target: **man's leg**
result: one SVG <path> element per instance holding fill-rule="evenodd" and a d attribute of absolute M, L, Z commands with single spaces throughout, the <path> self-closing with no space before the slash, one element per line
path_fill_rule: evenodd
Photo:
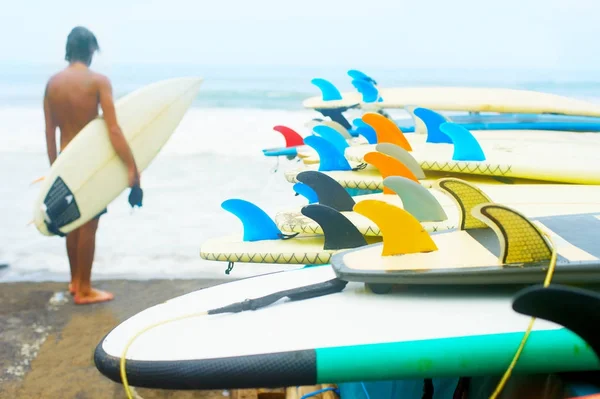
<path fill-rule="evenodd" d="M 98 227 L 99 217 L 97 217 L 80 227 L 77 250 L 77 266 L 78 282 L 74 300 L 78 304 L 85 304 L 108 301 L 114 298 L 113 294 L 95 289 L 91 288 L 91 272 L 95 251 L 95 242 L 97 227 Z"/>
<path fill-rule="evenodd" d="M 78 245 L 79 229 L 77 229 L 67 234 L 66 240 L 67 252 L 70 266 L 71 276 L 71 280 L 69 286 L 70 295 L 74 295 L 77 289 L 77 283 L 79 278 L 77 271 L 77 249 Z"/>

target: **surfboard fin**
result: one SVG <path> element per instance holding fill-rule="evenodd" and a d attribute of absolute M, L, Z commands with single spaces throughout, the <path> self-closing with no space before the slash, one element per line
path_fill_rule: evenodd
<path fill-rule="evenodd" d="M 506 206 L 494 203 L 482 190 L 463 180 L 455 178 L 443 178 L 435 182 L 433 186 L 447 193 L 457 203 L 459 214 L 459 230 L 466 230 L 491 228 L 495 233 L 499 241 L 500 251 L 499 258 L 503 264 L 520 263 L 528 263 L 551 260 L 552 249 L 538 228 L 522 214 Z"/>
<path fill-rule="evenodd" d="M 377 151 L 399 160 L 403 164 L 414 174 L 417 179 L 425 179 L 426 177 L 424 172 L 420 165 L 412 155 L 407 151 L 403 148 L 395 144 L 391 143 L 380 143 L 375 146 Z"/>
<path fill-rule="evenodd" d="M 370 103 L 381 102 L 382 98 L 379 96 L 379 92 L 377 88 L 373 84 L 366 80 L 362 79 L 352 79 L 352 85 L 356 88 L 358 92 L 362 94 L 362 101 L 365 103 Z"/>
<path fill-rule="evenodd" d="M 419 134 L 427 134 L 427 128 L 422 119 L 415 114 L 415 109 L 419 108 L 419 107 L 412 105 L 408 105 L 404 107 L 406 111 L 410 114 L 413 120 L 414 124 L 414 133 Z"/>
<path fill-rule="evenodd" d="M 377 86 L 377 82 L 374 79 L 363 72 L 355 69 L 352 69 L 347 71 L 348 76 L 355 80 L 364 80 L 376 86 Z"/>
<path fill-rule="evenodd" d="M 327 80 L 320 78 L 315 78 L 311 80 L 312 84 L 319 88 L 321 92 L 323 101 L 341 100 L 342 96 L 338 89 L 336 88 L 334 84 Z"/>
<path fill-rule="evenodd" d="M 408 151 L 412 151 L 412 147 L 396 123 L 389 119 L 385 116 L 374 112 L 369 112 L 362 115 L 362 120 L 369 125 L 375 130 L 377 137 L 377 142 L 382 143 L 386 142 L 395 144 L 403 148 Z"/>
<path fill-rule="evenodd" d="M 591 290 L 561 285 L 550 284 L 547 288 L 540 284 L 523 289 L 516 294 L 512 306 L 516 312 L 526 315 L 547 320 L 563 326 L 574 332 L 589 344 L 596 356 L 600 358 L 600 294 Z"/>
<path fill-rule="evenodd" d="M 415 175 L 402 163 L 398 160 L 385 154 L 378 152 L 370 152 L 365 154 L 363 158 L 365 162 L 376 167 L 381 174 L 383 179 L 389 176 L 402 176 L 410 179 L 420 184 Z M 384 186 L 383 193 L 386 194 L 392 194 L 395 192 L 388 187 Z"/>
<path fill-rule="evenodd" d="M 319 202 L 318 197 L 315 191 L 308 185 L 301 182 L 293 184 L 293 189 L 296 193 L 296 195 L 301 195 L 307 199 L 309 204 L 315 203 Z"/>
<path fill-rule="evenodd" d="M 364 200 L 354 205 L 354 211 L 370 219 L 379 227 L 383 240 L 383 247 L 382 256 L 386 256 L 437 251 L 437 246 L 428 233 L 418 220 L 406 210 L 386 202 L 377 200 Z"/>
<path fill-rule="evenodd" d="M 500 204 L 489 203 L 476 205 L 472 211 L 473 215 L 479 219 L 486 222 L 496 234 L 499 240 L 501 252 L 499 258 L 503 264 L 524 264 L 548 261 L 551 259 L 553 251 L 543 234 L 532 222 L 519 212 L 515 210 Z"/>
<path fill-rule="evenodd" d="M 288 127 L 280 125 L 273 126 L 273 130 L 278 132 L 282 134 L 285 140 L 286 144 L 286 148 L 304 145 L 304 141 L 302 136 L 292 129 Z"/>
<path fill-rule="evenodd" d="M 364 122 L 359 118 L 353 119 L 353 123 L 356 127 L 357 133 L 365 138 L 369 144 L 377 144 L 377 136 L 375 130 L 369 125 Z"/>
<path fill-rule="evenodd" d="M 345 150 L 349 145 L 345 138 L 337 131 L 331 127 L 326 125 L 318 125 L 313 127 L 313 131 L 319 136 L 325 139 L 334 145 L 338 151 L 344 154 Z"/>
<path fill-rule="evenodd" d="M 430 221 L 440 221 L 447 220 L 447 215 L 438 200 L 432 194 L 429 189 L 411 179 L 400 176 L 388 176 L 383 181 L 383 185 L 393 190 L 402 200 L 403 208 L 421 222 Z"/>
<path fill-rule="evenodd" d="M 464 230 L 486 228 L 487 224 L 480 220 L 472 214 L 473 208 L 480 204 L 491 203 L 495 202 L 486 195 L 482 190 L 464 180 L 456 178 L 443 178 L 434 182 L 433 187 L 443 192 L 453 199 L 459 211 L 459 229 Z"/>
<path fill-rule="evenodd" d="M 292 236 L 283 235 L 274 221 L 258 206 L 248 201 L 240 199 L 230 199 L 225 201 L 221 204 L 222 208 L 233 214 L 242 222 L 243 228 L 243 241 L 250 241 L 270 240 L 291 238 Z"/>
<path fill-rule="evenodd" d="M 316 194 L 317 202 L 332 208 L 340 212 L 348 211 L 352 211 L 355 204 L 355 202 L 348 192 L 334 179 L 323 173 L 315 171 L 306 171 L 299 173 L 296 177 L 296 179 L 312 189 Z"/>
<path fill-rule="evenodd" d="M 412 113 L 416 119 L 420 119 L 425 127 L 427 135 L 426 143 L 447 143 L 451 144 L 452 142 L 451 138 L 442 131 L 440 130 L 440 126 L 447 121 L 445 117 L 438 113 L 427 108 L 419 107 L 413 109 Z"/>
<path fill-rule="evenodd" d="M 319 171 L 351 170 L 351 167 L 347 159 L 337 149 L 332 143 L 321 137 L 316 135 L 312 135 L 305 138 L 305 144 L 313 148 L 318 153 L 319 159 Z"/>
<path fill-rule="evenodd" d="M 360 232 L 346 217 L 336 210 L 328 206 L 321 204 L 313 204 L 302 207 L 301 212 L 305 216 L 317 222 L 323 231 L 324 239 L 324 250 L 337 250 L 354 248 L 367 245 L 366 239 Z"/>
<path fill-rule="evenodd" d="M 485 161 L 486 157 L 478 141 L 471 133 L 471 132 L 458 124 L 446 122 L 440 125 L 440 130 L 448 136 L 452 141 L 454 150 L 452 160 L 457 161 Z"/>

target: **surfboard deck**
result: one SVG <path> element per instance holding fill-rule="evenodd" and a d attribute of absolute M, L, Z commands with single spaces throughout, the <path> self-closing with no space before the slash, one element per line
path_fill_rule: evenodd
<path fill-rule="evenodd" d="M 458 230 L 430 233 L 423 229 L 418 220 L 405 210 L 380 201 L 363 201 L 355 206 L 353 210 L 368 217 L 382 228 L 383 244 L 367 246 L 357 251 L 340 251 L 332 259 L 332 264 L 337 273 L 346 280 L 386 284 L 525 284 L 543 281 L 555 250 L 557 258 L 553 281 L 575 283 L 600 282 L 600 253 L 595 238 L 600 230 L 600 211 L 597 204 L 565 206 L 562 211 L 551 206 L 545 212 L 543 204 L 528 207 L 527 212 L 519 212 L 516 208 L 494 202 L 485 192 L 465 181 L 457 179 L 442 179 L 436 183 L 436 187 L 449 193 L 456 202 L 459 213 Z"/>
<path fill-rule="evenodd" d="M 45 179 L 41 182 L 40 191 L 33 208 L 35 227 L 44 235 L 55 235 L 48 228 L 47 222 L 60 233 L 65 234 L 79 227 L 97 215 L 128 186 L 126 168 L 112 147 L 105 122 L 101 116 L 86 125 L 57 158 Z M 131 148 L 139 170 L 143 171 L 156 156 L 175 130 L 197 94 L 203 80 L 199 78 L 177 78 L 162 81 L 143 87 L 115 101 L 116 116 L 123 133 Z"/>
<path fill-rule="evenodd" d="M 382 295 L 373 294 L 363 284 L 350 282 L 342 292 L 296 301 L 283 300 L 254 311 L 188 318 L 157 327 L 138 337 L 129 348 L 125 365 L 129 384 L 138 387 L 174 389 L 214 389 L 304 385 L 376 380 L 457 376 L 501 375 L 510 364 L 530 318 L 511 310 L 512 297 L 519 288 L 506 286 L 472 287 L 407 287 Z M 238 280 L 193 292 L 150 307 L 119 324 L 98 343 L 94 354 L 95 366 L 105 377 L 120 383 L 119 363 L 124 347 L 137 332 L 154 323 L 279 291 L 325 282 L 337 277 L 330 266 L 316 266 Z M 599 369 L 600 365 L 592 350 L 574 333 L 556 324 L 537 319 L 513 373 L 547 373 Z M 335 328 L 309 328 L 297 325 L 298 320 L 311 320 L 310 326 L 335 326 Z"/>
<path fill-rule="evenodd" d="M 376 101 L 369 103 L 363 102 L 361 93 L 355 92 L 348 92 L 340 93 L 342 98 L 326 101 L 320 96 L 311 97 L 303 101 L 303 106 L 308 109 L 323 110 L 358 108 L 375 109 L 387 109 L 402 108 L 415 105 L 441 111 L 499 112 L 503 113 L 558 114 L 596 117 L 600 115 L 600 106 L 589 102 L 548 93 L 525 90 L 498 88 L 449 87 L 415 87 L 411 88 L 384 88 L 378 89 L 382 101 Z"/>

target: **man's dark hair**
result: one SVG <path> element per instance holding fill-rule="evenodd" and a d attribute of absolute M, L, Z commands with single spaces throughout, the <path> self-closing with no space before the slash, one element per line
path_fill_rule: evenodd
<path fill-rule="evenodd" d="M 96 37 L 91 31 L 86 28 L 78 25 L 77 27 L 73 28 L 67 38 L 65 59 L 69 62 L 82 62 L 89 65 L 91 62 L 94 52 L 99 50 L 99 46 Z"/>

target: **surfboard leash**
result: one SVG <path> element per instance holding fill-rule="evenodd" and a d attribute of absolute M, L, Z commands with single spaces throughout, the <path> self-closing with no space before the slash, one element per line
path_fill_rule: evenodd
<path fill-rule="evenodd" d="M 126 356 L 130 347 L 137 338 L 146 332 L 159 326 L 173 322 L 196 317 L 228 313 L 237 313 L 245 311 L 256 310 L 270 305 L 282 299 L 287 298 L 291 301 L 298 301 L 341 292 L 349 282 L 336 278 L 323 282 L 294 288 L 277 292 L 260 297 L 246 300 L 234 303 L 221 307 L 185 315 L 161 321 L 153 324 L 143 329 L 137 333 L 127 342 L 122 353 L 120 361 L 120 372 L 122 383 L 128 399 L 134 399 L 131 393 L 128 382 L 126 372 Z"/>
<path fill-rule="evenodd" d="M 489 398 L 491 399 L 496 399 L 502 391 L 511 375 L 517 361 L 520 356 L 533 327 L 536 318 L 532 317 L 527 328 L 515 355 L 508 368 L 499 383 L 496 389 Z M 547 273 L 543 285 L 544 288 L 548 287 L 551 281 L 556 266 L 557 258 L 557 249 L 551 236 L 540 228 L 541 233 L 549 240 L 552 248 L 552 253 Z"/>

